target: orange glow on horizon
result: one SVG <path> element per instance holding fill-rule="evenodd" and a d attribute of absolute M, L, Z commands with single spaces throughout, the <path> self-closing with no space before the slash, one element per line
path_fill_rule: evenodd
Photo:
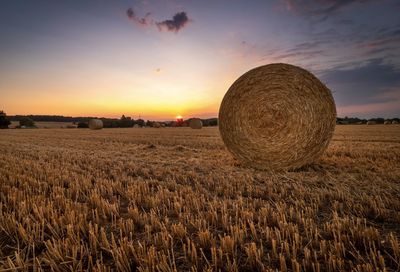
<path fill-rule="evenodd" d="M 74 77 L 71 75 L 64 77 L 57 72 L 54 77 L 46 77 L 27 73 L 26 82 L 32 82 L 36 83 L 28 85 L 23 81 L 16 81 L 10 76 L 6 82 L 0 82 L 0 87 L 8 90 L 2 101 L 3 110 L 9 115 L 59 115 L 76 117 L 81 116 L 118 118 L 123 115 L 138 119 L 154 120 L 161 121 L 178 119 L 183 116 L 187 117 L 209 118 L 218 116 L 218 108 L 225 92 L 240 72 L 238 67 L 221 72 L 214 71 L 199 69 L 206 66 L 202 60 L 194 58 L 193 62 L 197 65 L 190 70 L 191 64 L 185 71 L 177 70 L 175 66 L 165 65 L 164 74 L 155 76 L 153 71 L 149 72 L 145 69 L 141 69 L 138 74 L 132 74 L 114 68 L 95 69 L 90 66 L 85 72 L 85 76 Z M 21 100 L 22 94 L 26 98 Z"/>

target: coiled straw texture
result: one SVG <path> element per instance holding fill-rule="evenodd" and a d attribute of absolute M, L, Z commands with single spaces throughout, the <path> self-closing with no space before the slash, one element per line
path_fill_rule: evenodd
<path fill-rule="evenodd" d="M 202 121 L 198 118 L 192 118 L 191 120 L 190 118 L 189 124 L 190 128 L 195 129 L 201 129 L 203 126 Z"/>
<path fill-rule="evenodd" d="M 288 170 L 295 169 L 314 162 L 319 158 L 327 147 L 332 137 L 336 122 L 336 107 L 330 90 L 311 73 L 299 67 L 287 64 L 279 63 L 262 66 L 249 71 L 236 80 L 225 95 L 221 104 L 219 114 L 219 130 L 227 149 L 239 160 L 245 165 L 258 169 L 271 170 Z"/>
<path fill-rule="evenodd" d="M 90 121 L 89 119 L 89 124 L 88 124 L 90 129 L 93 130 L 99 130 L 103 128 L 103 124 L 102 120 L 98 119 L 91 119 Z"/>

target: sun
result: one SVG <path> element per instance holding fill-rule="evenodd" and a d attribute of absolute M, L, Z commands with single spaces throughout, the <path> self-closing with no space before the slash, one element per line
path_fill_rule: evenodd
<path fill-rule="evenodd" d="M 181 119 L 184 118 L 180 115 L 177 115 L 176 118 L 177 119 Z"/>

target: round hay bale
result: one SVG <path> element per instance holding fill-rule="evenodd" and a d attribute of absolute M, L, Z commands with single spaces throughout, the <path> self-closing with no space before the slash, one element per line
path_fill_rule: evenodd
<path fill-rule="evenodd" d="M 284 170 L 295 169 L 311 163 L 318 159 L 327 147 L 332 137 L 336 122 L 336 107 L 330 90 L 311 73 L 299 67 L 287 64 L 278 63 L 266 65 L 250 70 L 234 82 L 225 95 L 220 106 L 219 117 L 219 128 L 222 139 L 230 152 L 245 165 L 259 169 L 270 170 Z"/>
<path fill-rule="evenodd" d="M 367 121 L 367 125 L 375 125 L 376 123 L 376 121 Z"/>
<path fill-rule="evenodd" d="M 88 124 L 90 129 L 93 130 L 99 130 L 103 128 L 103 124 L 102 120 L 98 119 L 91 119 L 90 121 L 89 119 L 89 124 Z"/>
<path fill-rule="evenodd" d="M 156 128 L 160 128 L 161 126 L 162 125 L 158 122 L 153 122 L 153 127 Z"/>
<path fill-rule="evenodd" d="M 189 123 L 189 127 L 193 129 L 201 129 L 203 126 L 201 119 L 197 118 L 193 118 L 191 119 L 190 119 Z"/>
<path fill-rule="evenodd" d="M 394 121 L 393 119 L 392 124 L 399 124 L 399 122 L 395 120 Z"/>
<path fill-rule="evenodd" d="M 386 125 L 393 123 L 389 120 L 385 120 L 384 123 Z"/>

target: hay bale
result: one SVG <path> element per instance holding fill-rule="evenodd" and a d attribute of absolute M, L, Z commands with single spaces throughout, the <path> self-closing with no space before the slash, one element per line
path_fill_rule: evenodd
<path fill-rule="evenodd" d="M 153 122 L 153 127 L 156 128 L 160 128 L 161 126 L 162 125 L 158 122 Z"/>
<path fill-rule="evenodd" d="M 201 119 L 197 118 L 193 118 L 189 120 L 189 127 L 193 129 L 201 129 L 203 126 Z"/>
<path fill-rule="evenodd" d="M 392 124 L 399 124 L 399 122 L 395 120 L 394 121 L 393 119 Z"/>
<path fill-rule="evenodd" d="M 384 123 L 386 125 L 393 123 L 389 120 L 385 120 Z"/>
<path fill-rule="evenodd" d="M 377 124 L 376 121 L 367 121 L 367 125 L 373 125 Z"/>
<path fill-rule="evenodd" d="M 103 128 L 103 124 L 102 120 L 98 119 L 92 119 L 90 120 L 89 121 L 89 128 L 92 130 L 99 130 Z"/>
<path fill-rule="evenodd" d="M 318 159 L 327 147 L 332 137 L 336 122 L 336 108 L 330 90 L 311 73 L 301 68 L 292 65 L 279 63 L 262 66 L 249 71 L 236 80 L 226 93 L 221 104 L 219 114 L 219 129 L 223 140 L 229 151 L 245 165 L 260 169 L 275 170 L 284 170 L 295 169 L 311 163 Z"/>

